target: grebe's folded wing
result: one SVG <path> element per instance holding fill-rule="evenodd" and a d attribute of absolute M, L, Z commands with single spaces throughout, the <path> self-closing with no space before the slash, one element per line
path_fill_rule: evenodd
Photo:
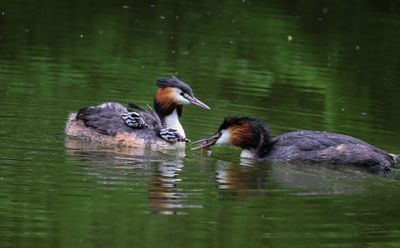
<path fill-rule="evenodd" d="M 126 125 L 124 121 L 121 117 L 121 113 L 127 109 L 121 105 L 117 103 L 105 103 L 100 105 L 91 107 L 85 107 L 79 110 L 77 114 L 76 118 L 83 121 L 87 127 L 95 128 L 98 132 L 109 135 L 115 135 L 119 132 L 128 132 L 133 129 Z"/>
<path fill-rule="evenodd" d="M 304 151 L 320 149 L 325 149 L 325 148 L 342 144 L 360 144 L 370 146 L 370 145 L 363 141 L 353 137 L 345 135 L 327 132 L 315 131 L 302 130 L 300 131 L 296 131 L 283 134 L 272 139 L 273 145 L 282 146 L 296 146 L 300 150 Z"/>
<path fill-rule="evenodd" d="M 118 133 L 128 132 L 127 133 L 138 131 L 137 130 L 127 125 L 122 117 L 123 114 L 128 112 L 127 108 L 118 103 L 113 102 L 109 102 L 97 106 L 89 107 L 85 107 L 79 110 L 77 114 L 76 118 L 83 121 L 87 127 L 95 128 L 98 132 L 109 135 L 115 135 Z M 143 118 L 150 128 L 154 128 L 153 123 L 158 121 L 152 120 L 152 115 L 146 112 L 137 112 Z"/>

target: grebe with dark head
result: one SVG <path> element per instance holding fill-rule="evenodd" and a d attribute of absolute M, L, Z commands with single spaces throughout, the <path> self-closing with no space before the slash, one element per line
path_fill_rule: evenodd
<path fill-rule="evenodd" d="M 184 148 L 184 143 L 188 141 L 183 128 L 178 119 L 182 114 L 182 109 L 183 105 L 193 104 L 205 109 L 210 109 L 207 105 L 203 103 L 195 97 L 191 88 L 187 84 L 175 77 L 170 78 L 162 78 L 157 80 L 156 84 L 159 88 L 154 98 L 154 111 L 150 107 L 144 108 L 132 103 L 128 105 L 128 108 L 118 103 L 112 102 L 108 102 L 97 106 L 81 108 L 77 113 L 70 113 L 65 129 L 66 136 L 77 138 L 83 140 L 88 140 L 108 145 L 122 145 L 132 147 L 149 147 L 155 150 Z"/>
<path fill-rule="evenodd" d="M 223 122 L 216 133 L 211 137 L 194 142 L 191 144 L 198 144 L 192 149 L 205 148 L 215 145 L 231 145 L 239 147 L 243 149 L 240 157 L 277 163 L 294 163 L 298 162 L 311 163 L 334 164 L 359 166 L 376 170 L 390 171 L 399 160 L 400 156 L 388 153 L 359 139 L 350 136 L 334 133 L 315 131 L 294 131 L 271 138 L 266 124 L 259 120 L 248 117 L 227 117 Z"/>

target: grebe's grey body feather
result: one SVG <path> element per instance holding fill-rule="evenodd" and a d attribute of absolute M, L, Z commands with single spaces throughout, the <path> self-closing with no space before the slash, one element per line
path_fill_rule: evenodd
<path fill-rule="evenodd" d="M 297 131 L 283 134 L 272 139 L 270 146 L 270 150 L 267 156 L 259 158 L 262 160 L 276 162 L 295 162 L 318 163 L 341 164 L 346 164 L 370 168 L 382 169 L 386 171 L 392 169 L 396 162 L 396 156 L 389 153 L 367 143 L 359 139 L 346 135 L 334 133 L 315 131 L 305 131 Z"/>
<path fill-rule="evenodd" d="M 109 103 L 104 103 L 98 106 L 81 108 L 77 114 L 77 118 L 84 121 L 87 126 L 95 129 L 103 134 L 111 135 L 115 135 L 122 132 L 137 132 L 140 130 L 152 131 L 155 135 L 161 128 L 161 122 L 157 115 L 150 109 L 148 110 L 140 107 L 141 112 L 137 112 L 149 127 L 150 128 L 134 129 L 126 125 L 125 121 L 121 117 L 122 114 L 130 111 L 127 108 L 120 104 L 115 102 L 107 102 Z"/>
<path fill-rule="evenodd" d="M 126 107 L 118 103 L 111 102 L 92 107 L 87 107 L 80 109 L 78 113 L 70 113 L 65 130 L 66 135 L 83 140 L 88 140 L 108 145 L 121 145 L 133 147 L 148 147 L 156 150 L 167 149 L 172 149 L 183 148 L 185 145 L 179 142 L 175 143 L 169 143 L 159 137 L 158 133 L 162 128 L 160 119 L 154 111 L 150 109 L 146 109 L 138 107 L 141 111 L 136 112 L 141 116 L 148 126 L 144 128 L 136 129 L 127 126 L 123 119 L 121 117 L 122 113 L 129 111 Z"/>

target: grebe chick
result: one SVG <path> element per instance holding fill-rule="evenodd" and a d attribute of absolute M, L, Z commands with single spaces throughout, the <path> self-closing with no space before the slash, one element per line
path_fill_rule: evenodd
<path fill-rule="evenodd" d="M 81 140 L 87 140 L 108 145 L 122 145 L 132 147 L 149 147 L 154 150 L 183 148 L 185 142 L 189 141 L 186 137 L 184 130 L 178 119 L 182 114 L 182 105 L 193 104 L 205 109 L 211 109 L 206 105 L 195 97 L 191 88 L 187 84 L 175 77 L 171 78 L 161 78 L 156 81 L 156 84 L 159 88 L 154 98 L 154 112 L 150 107 L 146 108 L 141 107 L 133 103 L 129 104 L 130 110 L 118 103 L 112 102 L 103 103 L 97 106 L 81 108 L 77 113 L 70 113 L 65 129 L 65 134 L 70 137 L 77 138 Z M 134 108 L 135 112 L 130 111 Z"/>
<path fill-rule="evenodd" d="M 353 165 L 377 170 L 390 171 L 400 158 L 400 156 L 388 153 L 361 140 L 350 136 L 334 133 L 315 131 L 297 131 L 286 133 L 271 139 L 267 125 L 259 120 L 248 117 L 227 117 L 220 126 L 217 132 L 211 137 L 191 143 L 198 145 L 192 149 L 205 148 L 215 145 L 221 145 L 223 144 L 236 146 L 243 149 L 241 157 L 258 160 L 279 163 L 294 163 L 298 162 L 349 165 Z"/>

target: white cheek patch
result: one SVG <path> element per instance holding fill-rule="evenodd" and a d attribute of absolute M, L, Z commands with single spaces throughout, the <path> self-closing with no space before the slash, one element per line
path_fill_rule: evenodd
<path fill-rule="evenodd" d="M 181 93 L 182 92 L 178 89 L 174 89 L 174 98 L 176 103 L 184 105 L 189 104 L 191 103 L 179 93 Z"/>
<path fill-rule="evenodd" d="M 223 130 L 222 129 L 221 134 L 220 138 L 217 141 L 216 143 L 217 145 L 230 144 L 230 132 L 227 130 Z"/>

